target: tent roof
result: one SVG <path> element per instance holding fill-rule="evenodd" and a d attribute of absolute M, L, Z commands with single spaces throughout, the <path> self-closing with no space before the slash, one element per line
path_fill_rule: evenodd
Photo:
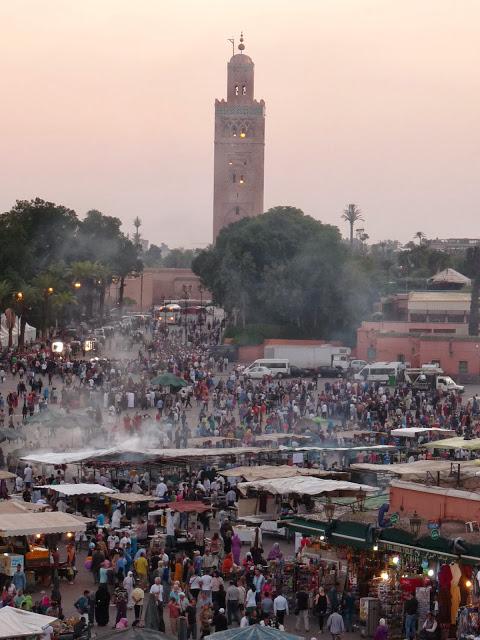
<path fill-rule="evenodd" d="M 161 515 L 165 509 L 172 509 L 175 511 L 186 513 L 201 513 L 212 510 L 212 507 L 200 501 L 180 501 L 178 502 L 163 503 L 161 508 L 148 512 L 148 516 L 154 516 Z"/>
<path fill-rule="evenodd" d="M 270 434 L 263 434 L 255 436 L 255 442 L 263 442 L 283 440 L 298 440 L 298 441 L 311 439 L 311 435 L 301 435 L 293 433 L 279 434 L 281 433 L 274 433 Z"/>
<path fill-rule="evenodd" d="M 40 511 L 45 509 L 50 505 L 44 504 L 40 504 L 24 502 L 23 500 L 12 499 L 10 500 L 0 500 L 0 514 L 5 514 L 24 513 Z"/>
<path fill-rule="evenodd" d="M 0 470 L 0 480 L 6 480 L 15 478 L 17 476 L 13 473 L 9 472 L 5 470 Z"/>
<path fill-rule="evenodd" d="M 128 503 L 154 502 L 158 500 L 158 498 L 154 496 L 150 495 L 138 494 L 131 492 L 129 493 L 116 493 L 112 498 L 116 501 Z"/>
<path fill-rule="evenodd" d="M 390 450 L 397 449 L 397 447 L 390 445 L 365 445 L 363 446 L 330 447 L 312 446 L 303 446 L 291 448 L 292 447 L 280 447 L 281 450 L 286 450 L 302 452 L 315 451 L 324 452 L 333 451 L 331 452 L 352 451 L 359 451 L 382 450 Z"/>
<path fill-rule="evenodd" d="M 178 449 L 146 449 L 146 453 L 160 459 L 192 458 L 213 457 L 232 455 L 254 454 L 264 452 L 272 452 L 274 449 L 255 447 L 241 447 L 219 448 L 214 448 L 200 449 L 196 448 Z"/>
<path fill-rule="evenodd" d="M 63 512 L 38 512 L 36 513 L 26 513 L 2 514 L 0 521 L 0 536 L 3 537 L 40 534 L 59 533 L 76 532 L 85 530 L 85 524 L 74 516 Z"/>
<path fill-rule="evenodd" d="M 193 446 L 198 445 L 202 445 L 209 442 L 214 444 L 225 441 L 236 441 L 240 442 L 240 440 L 236 438 L 232 437 L 212 436 L 207 436 L 203 437 L 195 437 L 188 440 L 189 445 Z"/>
<path fill-rule="evenodd" d="M 46 464 L 56 465 L 80 462 L 93 458 L 116 453 L 118 449 L 113 448 L 111 449 L 97 449 L 85 450 L 74 452 L 51 452 L 31 454 L 21 458 L 23 461 Z"/>
<path fill-rule="evenodd" d="M 467 286 L 471 284 L 471 279 L 465 276 L 459 272 L 454 269 L 450 268 L 446 268 L 428 279 L 428 282 L 432 284 L 448 283 L 455 284 L 467 285 Z"/>
<path fill-rule="evenodd" d="M 11 607 L 4 607 L 0 609 L 0 638 L 4 639 L 41 634 L 45 628 L 56 620 L 57 618 L 34 613 Z"/>
<path fill-rule="evenodd" d="M 480 450 L 480 438 L 466 440 L 462 437 L 455 437 L 427 443 L 424 446 L 431 449 L 455 449 L 476 450 Z"/>
<path fill-rule="evenodd" d="M 436 427 L 409 427 L 405 428 L 401 428 L 393 429 L 390 433 L 394 436 L 412 437 L 412 438 L 421 433 L 436 432 L 441 432 L 446 435 L 450 435 L 457 432 L 454 430 L 444 429 Z"/>
<path fill-rule="evenodd" d="M 269 627 L 258 624 L 242 628 L 238 627 L 218 632 L 205 637 L 214 640 L 302 640 L 300 636 L 295 635 Z"/>
<path fill-rule="evenodd" d="M 418 475 L 423 477 L 427 471 L 432 473 L 445 471 L 449 473 L 453 462 L 449 460 L 419 460 L 412 463 L 389 464 L 355 463 L 350 465 L 351 470 L 365 471 L 377 473 L 389 473 L 400 476 L 407 475 Z M 475 462 L 467 461 L 457 461 L 455 465 L 460 464 L 462 474 L 469 471 L 472 475 L 475 471 Z"/>
<path fill-rule="evenodd" d="M 72 484 L 64 483 L 66 484 L 44 485 L 38 485 L 34 488 L 51 490 L 64 496 L 91 495 L 111 494 L 116 493 L 116 490 L 104 486 L 99 484 L 92 484 L 84 483 Z"/>
<path fill-rule="evenodd" d="M 349 482 L 342 480 L 328 480 L 311 477 L 290 477 L 288 478 L 276 478 L 249 482 L 239 483 L 238 487 L 244 495 L 248 489 L 253 489 L 265 491 L 275 495 L 287 495 L 292 493 L 303 494 L 314 496 L 319 495 L 338 492 L 344 495 L 355 493 L 361 490 L 368 492 L 373 492 L 378 491 L 377 487 Z"/>
<path fill-rule="evenodd" d="M 231 468 L 217 472 L 224 477 L 241 477 L 248 481 L 262 480 L 276 478 L 283 478 L 301 476 L 332 477 L 337 473 L 341 476 L 342 472 L 323 471 L 318 469 L 308 469 L 287 465 L 280 465 L 276 466 L 270 465 L 260 465 L 256 466 L 242 466 Z"/>

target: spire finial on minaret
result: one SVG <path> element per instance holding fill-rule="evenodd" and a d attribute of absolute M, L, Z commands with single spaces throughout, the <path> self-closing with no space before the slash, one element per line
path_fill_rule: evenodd
<path fill-rule="evenodd" d="M 239 49 L 242 54 L 245 48 L 243 34 L 243 32 L 241 32 L 240 37 L 240 44 L 239 42 L 238 49 Z"/>

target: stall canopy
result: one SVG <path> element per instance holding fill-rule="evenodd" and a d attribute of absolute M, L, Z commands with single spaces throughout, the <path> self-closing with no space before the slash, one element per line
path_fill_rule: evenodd
<path fill-rule="evenodd" d="M 72 484 L 64 483 L 66 484 L 46 485 L 38 485 L 34 487 L 37 489 L 42 489 L 51 490 L 64 496 L 71 497 L 71 496 L 92 495 L 113 494 L 117 491 L 99 484 L 92 484 L 84 483 Z"/>
<path fill-rule="evenodd" d="M 158 500 L 158 498 L 154 496 L 150 495 L 146 495 L 133 493 L 117 493 L 112 497 L 116 501 L 134 504 L 145 502 L 154 502 Z"/>
<path fill-rule="evenodd" d="M 31 636 L 42 634 L 45 628 L 54 622 L 57 618 L 50 616 L 43 615 L 8 606 L 0 609 L 0 637 L 1 639 Z"/>
<path fill-rule="evenodd" d="M 8 513 L 12 514 L 17 513 L 25 513 L 45 510 L 49 505 L 45 504 L 29 503 L 22 500 L 14 499 L 9 500 L 0 500 L 0 515 Z"/>
<path fill-rule="evenodd" d="M 232 442 L 237 441 L 235 442 L 240 442 L 240 440 L 236 438 L 232 437 L 212 436 L 207 436 L 203 437 L 195 437 L 188 440 L 189 445 L 196 446 L 203 445 L 207 443 L 215 444 L 220 443 L 226 441 Z"/>
<path fill-rule="evenodd" d="M 179 459 L 213 457 L 232 455 L 255 454 L 265 452 L 271 453 L 274 450 L 269 448 L 249 447 L 235 447 L 231 448 L 214 448 L 200 449 L 196 448 L 178 449 L 147 449 L 146 453 L 153 456 L 157 459 Z"/>
<path fill-rule="evenodd" d="M 72 452 L 59 452 L 36 453 L 25 456 L 20 459 L 24 461 L 43 464 L 57 465 L 81 462 L 90 459 L 116 453 L 119 449 L 112 448 L 110 449 L 95 449 Z"/>
<path fill-rule="evenodd" d="M 0 521 L 0 537 L 42 534 L 62 533 L 73 532 L 80 532 L 85 530 L 85 524 L 72 515 L 61 512 L 39 512 L 37 513 L 26 513 L 2 514 Z"/>
<path fill-rule="evenodd" d="M 0 480 L 6 480 L 15 478 L 16 476 L 15 474 L 4 470 L 0 470 Z"/>
<path fill-rule="evenodd" d="M 420 434 L 425 433 L 442 433 L 446 436 L 456 433 L 455 430 L 451 430 L 433 427 L 426 428 L 414 427 L 403 428 L 393 429 L 390 433 L 394 436 L 401 436 L 411 438 L 413 438 Z"/>
<path fill-rule="evenodd" d="M 356 446 L 334 447 L 310 446 L 286 447 L 280 446 L 280 450 L 284 451 L 288 450 L 292 451 L 305 452 L 313 451 L 324 452 L 332 451 L 330 452 L 356 451 L 381 451 L 398 449 L 393 445 L 365 445 L 363 446 Z"/>
<path fill-rule="evenodd" d="M 205 637 L 214 640 L 302 640 L 300 636 L 295 635 L 281 631 L 271 627 L 258 624 L 256 624 L 242 628 L 238 627 L 218 632 Z"/>
<path fill-rule="evenodd" d="M 278 478 L 285 478 L 303 476 L 327 477 L 331 478 L 336 476 L 341 478 L 349 475 L 341 472 L 327 471 L 311 468 L 313 469 L 300 468 L 295 466 L 285 465 L 274 466 L 270 465 L 260 465 L 258 466 L 241 466 L 219 471 L 219 475 L 226 477 L 240 477 L 249 482 L 259 480 Z"/>
<path fill-rule="evenodd" d="M 181 501 L 179 502 L 165 503 L 162 507 L 148 513 L 148 517 L 155 516 L 161 516 L 165 509 L 172 509 L 179 512 L 184 513 L 202 513 L 211 510 L 211 506 L 207 505 L 200 501 Z"/>
<path fill-rule="evenodd" d="M 270 434 L 263 434 L 255 436 L 255 442 L 264 442 L 284 440 L 295 440 L 299 441 L 312 439 L 310 435 L 301 435 L 293 433 L 282 434 L 278 433 L 274 433 Z"/>
<path fill-rule="evenodd" d="M 419 479 L 424 479 L 427 472 L 432 473 L 445 472 L 450 474 L 453 466 L 455 473 L 459 464 L 461 472 L 470 475 L 474 475 L 477 468 L 473 461 L 424 460 L 420 460 L 409 463 L 389 464 L 355 463 L 350 465 L 350 470 L 378 473 L 387 473 L 401 477 L 408 476 Z"/>
<path fill-rule="evenodd" d="M 455 437 L 441 440 L 427 443 L 424 446 L 431 449 L 451 449 L 480 450 L 480 438 L 466 440 L 462 437 Z"/>
<path fill-rule="evenodd" d="M 278 478 L 239 483 L 238 487 L 244 495 L 250 489 L 265 491 L 274 495 L 303 494 L 312 496 L 335 493 L 342 495 L 356 494 L 361 490 L 368 492 L 376 492 L 379 488 L 368 485 L 359 484 L 341 480 L 328 480 L 311 477 L 292 477 L 288 478 Z"/>

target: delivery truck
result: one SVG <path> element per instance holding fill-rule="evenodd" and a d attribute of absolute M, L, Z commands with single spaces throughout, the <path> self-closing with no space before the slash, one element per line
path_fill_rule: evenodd
<path fill-rule="evenodd" d="M 264 359 L 287 359 L 291 366 L 308 369 L 315 369 L 323 366 L 336 367 L 344 370 L 349 369 L 351 349 L 347 347 L 334 346 L 330 344 L 316 345 L 305 345 L 286 344 L 282 345 L 266 345 L 264 349 Z"/>

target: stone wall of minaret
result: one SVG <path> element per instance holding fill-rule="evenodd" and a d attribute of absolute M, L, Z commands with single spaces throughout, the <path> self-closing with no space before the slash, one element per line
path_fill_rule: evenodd
<path fill-rule="evenodd" d="M 215 100 L 214 192 L 213 219 L 213 236 L 214 242 L 222 228 L 245 217 L 251 217 L 263 213 L 264 185 L 265 106 L 264 100 L 254 100 L 254 64 L 250 57 L 243 53 L 244 46 L 242 38 L 239 47 L 241 53 L 232 56 L 227 66 L 227 100 Z"/>

